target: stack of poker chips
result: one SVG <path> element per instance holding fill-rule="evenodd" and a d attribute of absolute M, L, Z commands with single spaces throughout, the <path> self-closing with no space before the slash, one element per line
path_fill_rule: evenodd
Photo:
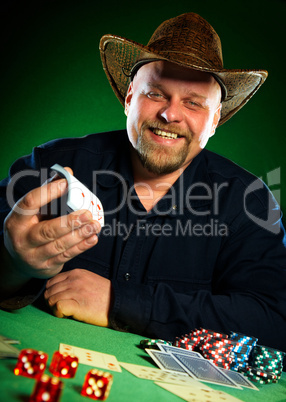
<path fill-rule="evenodd" d="M 189 350 L 195 350 L 195 349 L 200 343 L 203 338 L 201 335 L 195 335 L 192 333 L 188 334 L 186 334 L 179 337 L 176 337 L 173 343 L 173 347 L 174 346 Z"/>
<path fill-rule="evenodd" d="M 208 337 L 223 338 L 228 338 L 228 335 L 226 334 L 220 333 L 209 329 L 200 328 L 200 329 L 195 331 L 205 338 Z"/>
<path fill-rule="evenodd" d="M 265 384 L 272 382 L 277 382 L 281 377 L 283 366 L 283 359 L 286 355 L 284 352 L 257 344 L 258 339 L 250 336 L 235 332 L 231 332 L 229 336 L 212 330 L 202 328 L 195 329 L 188 334 L 176 337 L 174 341 L 170 342 L 159 339 L 146 339 L 140 341 L 140 347 L 144 348 L 154 348 L 160 343 L 168 344 L 185 349 L 198 351 L 207 359 L 212 361 L 216 365 L 221 368 L 242 372 L 251 380 L 258 383 Z"/>
<path fill-rule="evenodd" d="M 225 336 L 223 337 L 221 333 L 220 336 L 216 337 L 211 335 L 205 337 L 204 341 L 200 344 L 199 349 L 204 358 L 208 359 L 212 362 L 217 366 L 221 368 L 228 369 L 229 371 L 232 360 L 230 354 L 233 348 L 233 342 Z"/>
<path fill-rule="evenodd" d="M 205 337 L 210 335 L 214 336 L 218 336 L 222 335 L 214 331 L 202 328 L 198 329 L 193 330 L 188 334 L 183 335 L 179 337 L 176 337 L 173 343 L 173 347 L 174 346 L 182 348 L 189 350 L 195 350 L 199 348 L 200 344 L 204 341 Z"/>
<path fill-rule="evenodd" d="M 231 332 L 230 338 L 234 343 L 233 349 L 230 354 L 231 359 L 232 357 L 232 362 L 229 368 L 234 371 L 243 371 L 248 367 L 249 363 L 249 357 L 252 350 L 257 343 L 258 339 L 253 337 L 242 334 L 241 333 Z"/>
<path fill-rule="evenodd" d="M 259 345 L 256 345 L 253 349 L 251 356 L 251 365 L 246 368 L 245 373 L 246 376 L 253 381 L 263 384 L 274 382 L 277 382 L 281 377 L 283 369 L 283 360 L 285 353 L 281 351 L 271 348 Z"/>
<path fill-rule="evenodd" d="M 194 330 L 188 334 L 176 338 L 172 345 L 175 346 L 190 350 L 196 350 L 200 352 L 203 356 L 205 358 L 213 362 L 216 366 L 227 369 L 230 369 L 231 360 L 230 353 L 233 347 L 233 342 L 228 339 L 228 335 L 224 334 L 211 330 L 202 328 Z"/>
<path fill-rule="evenodd" d="M 181 337 L 176 337 L 173 343 L 173 346 L 180 347 L 185 349 L 192 350 L 199 349 L 199 347 L 204 341 L 206 337 L 210 337 L 211 336 L 217 338 L 227 338 L 228 336 L 224 334 L 216 332 L 212 330 L 201 328 L 200 329 L 196 329 L 192 330 L 189 334 L 182 335 Z"/>

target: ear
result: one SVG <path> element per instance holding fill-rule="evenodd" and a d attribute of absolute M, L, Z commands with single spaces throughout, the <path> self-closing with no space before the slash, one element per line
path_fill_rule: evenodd
<path fill-rule="evenodd" d="M 214 115 L 213 122 L 210 134 L 210 137 L 214 135 L 216 130 L 216 128 L 219 122 L 221 113 L 222 104 L 220 102 L 220 104 L 217 109 Z"/>
<path fill-rule="evenodd" d="M 132 97 L 133 95 L 133 82 L 131 82 L 128 88 L 127 94 L 125 98 L 125 109 L 124 111 L 126 116 L 128 116 L 130 106 Z"/>

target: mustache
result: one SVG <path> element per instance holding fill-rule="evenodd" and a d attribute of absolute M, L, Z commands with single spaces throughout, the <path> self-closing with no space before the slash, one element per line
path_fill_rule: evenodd
<path fill-rule="evenodd" d="M 193 136 L 191 132 L 188 130 L 184 130 L 180 127 L 173 123 L 167 124 L 157 121 L 145 120 L 142 125 L 141 130 L 142 134 L 146 129 L 159 129 L 163 131 L 170 132 L 174 133 L 181 137 L 184 137 L 189 142 L 191 141 Z"/>

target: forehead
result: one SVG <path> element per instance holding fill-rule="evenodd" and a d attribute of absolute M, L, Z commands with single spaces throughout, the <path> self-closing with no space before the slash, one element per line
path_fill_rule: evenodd
<path fill-rule="evenodd" d="M 135 77 L 143 78 L 156 79 L 171 79 L 186 82 L 196 82 L 211 83 L 216 84 L 217 82 L 214 78 L 210 73 L 200 71 L 185 67 L 166 61 L 161 60 L 147 63 L 140 67 Z"/>
<path fill-rule="evenodd" d="M 140 67 L 134 78 L 134 83 L 140 85 L 151 85 L 158 82 L 165 83 L 168 85 L 175 85 L 184 87 L 186 89 L 190 86 L 195 85 L 195 86 L 208 91 L 221 94 L 220 86 L 213 76 L 209 73 L 200 71 L 185 67 L 166 61 L 153 61 L 155 62 L 150 62 Z"/>

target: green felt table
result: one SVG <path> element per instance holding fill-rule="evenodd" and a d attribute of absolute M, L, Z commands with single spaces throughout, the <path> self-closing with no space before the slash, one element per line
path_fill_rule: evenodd
<path fill-rule="evenodd" d="M 69 319 L 58 319 L 51 314 L 34 306 L 30 306 L 12 312 L 0 311 L 0 334 L 10 338 L 19 340 L 21 344 L 14 346 L 19 349 L 32 348 L 46 352 L 49 356 L 46 373 L 49 374 L 48 368 L 53 352 L 59 349 L 59 344 L 63 343 L 104 353 L 115 355 L 118 361 L 154 367 L 153 363 L 149 360 L 146 353 L 138 347 L 140 341 L 144 337 L 129 333 L 120 332 L 107 328 L 97 327 Z M 182 401 L 182 399 L 156 385 L 153 381 L 140 379 L 123 369 L 121 373 L 110 371 L 114 377 L 110 394 L 107 400 L 111 402 L 134 402 Z M 23 376 L 15 376 L 13 372 L 16 363 L 16 359 L 2 359 L 0 363 L 0 372 L 1 384 L 0 401 L 6 402 L 21 401 L 27 401 L 34 387 L 34 380 Z M 286 401 L 286 378 L 285 373 L 277 384 L 258 385 L 259 391 L 246 389 L 238 390 L 232 388 L 219 386 L 212 386 L 213 388 L 222 390 L 246 402 L 253 401 Z M 60 402 L 88 401 L 92 399 L 79 395 L 86 373 L 93 367 L 80 364 L 75 377 L 71 379 L 63 379 L 64 387 Z"/>

